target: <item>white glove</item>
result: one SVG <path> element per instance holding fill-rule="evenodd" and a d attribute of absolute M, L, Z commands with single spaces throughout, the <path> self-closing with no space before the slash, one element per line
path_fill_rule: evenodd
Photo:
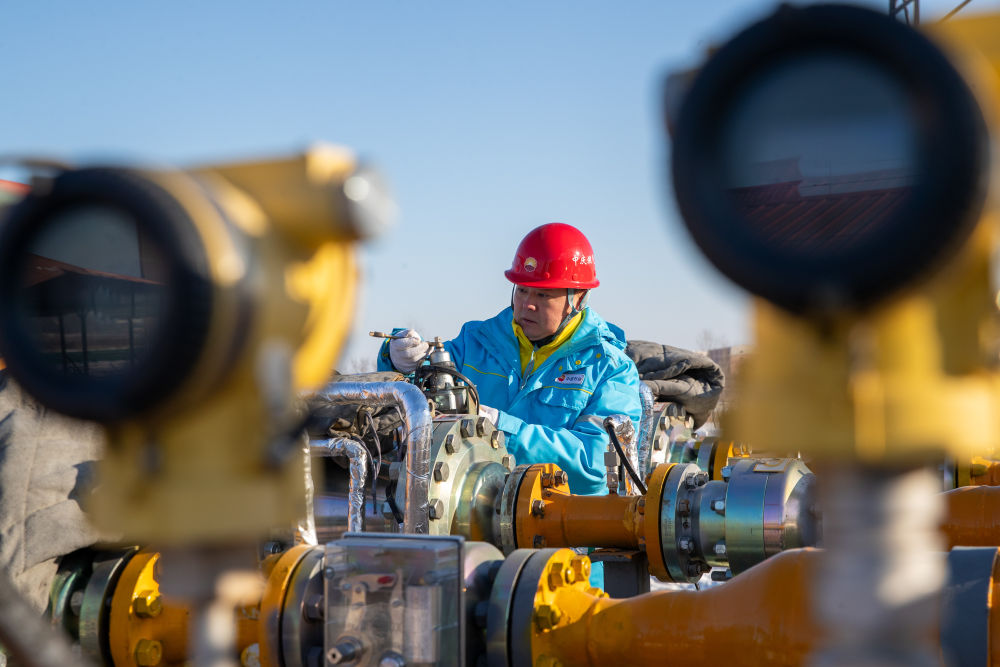
<path fill-rule="evenodd" d="M 414 371 L 417 365 L 427 354 L 430 348 L 429 343 L 423 341 L 419 333 L 411 329 L 400 334 L 404 337 L 391 339 L 389 343 L 389 353 L 391 362 L 396 369 L 404 374 Z"/>
<path fill-rule="evenodd" d="M 479 409 L 479 416 L 485 417 L 496 427 L 499 414 L 498 410 L 488 406 L 480 404 Z"/>

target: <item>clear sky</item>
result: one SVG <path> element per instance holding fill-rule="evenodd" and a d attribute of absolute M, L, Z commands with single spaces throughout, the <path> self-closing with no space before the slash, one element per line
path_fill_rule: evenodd
<path fill-rule="evenodd" d="M 688 347 L 749 342 L 747 301 L 703 260 L 681 229 L 666 177 L 669 148 L 662 130 L 660 96 L 663 77 L 674 68 L 697 64 L 707 48 L 775 6 L 769 2 L 742 0 L 533 1 L 315 2 L 79 2 L 5 2 L 0 40 L 7 61 L 1 69 L 0 151 L 76 158 L 101 157 L 184 164 L 289 152 L 321 139 L 349 146 L 380 168 L 392 187 L 400 212 L 396 228 L 364 250 L 364 288 L 351 342 L 340 365 L 344 371 L 373 356 L 378 344 L 366 331 L 411 325 L 427 336 L 453 337 L 463 321 L 491 316 L 509 303 L 510 286 L 503 277 L 519 239 L 535 225 L 557 220 L 578 226 L 592 240 L 601 284 L 590 304 L 633 337 Z M 942 14 L 958 2 L 922 0 L 923 18 Z M 998 8 L 998 1 L 973 0 L 972 9 Z M 885 12 L 888 1 L 864 3 Z"/>

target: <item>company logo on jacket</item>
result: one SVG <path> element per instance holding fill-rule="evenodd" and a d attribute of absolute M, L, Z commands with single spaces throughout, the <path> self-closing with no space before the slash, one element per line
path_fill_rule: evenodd
<path fill-rule="evenodd" d="M 572 385 L 583 385 L 585 378 L 585 373 L 565 373 L 556 378 L 555 382 L 559 384 Z"/>

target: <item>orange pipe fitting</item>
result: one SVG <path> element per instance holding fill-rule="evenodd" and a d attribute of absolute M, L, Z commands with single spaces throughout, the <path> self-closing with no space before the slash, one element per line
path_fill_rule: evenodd
<path fill-rule="evenodd" d="M 565 623 L 546 631 L 534 628 L 532 650 L 535 664 L 558 661 L 568 665 L 605 665 L 610 664 L 651 665 L 801 665 L 824 638 L 823 626 L 814 618 L 809 596 L 819 560 L 817 551 L 805 550 L 781 553 L 722 586 L 703 591 L 663 591 L 625 599 L 597 597 L 579 587 L 565 587 L 554 594 L 554 604 L 563 611 Z M 582 610 L 574 619 L 573 609 Z"/>
<path fill-rule="evenodd" d="M 824 626 L 814 614 L 811 594 L 822 552 L 808 548 L 780 553 L 724 585 L 703 591 L 663 591 L 625 599 L 610 599 L 594 593 L 583 585 L 560 584 L 557 570 L 566 569 L 556 556 L 542 577 L 535 597 L 535 609 L 547 612 L 547 618 L 536 618 L 531 633 L 533 664 L 602 666 L 610 664 L 649 665 L 708 665 L 751 666 L 762 665 L 805 665 L 810 654 L 825 642 Z M 998 642 L 992 643 L 991 665 L 1000 665 Z M 989 615 L 992 637 L 1000 628 L 999 615 Z M 937 643 L 938 629 L 934 627 L 927 641 Z M 1000 573 L 995 564 L 993 572 L 994 590 Z"/>
<path fill-rule="evenodd" d="M 942 529 L 949 549 L 958 546 L 1000 546 L 1000 486 L 971 486 L 956 489 L 943 493 L 946 509 Z"/>
<path fill-rule="evenodd" d="M 571 495 L 565 474 L 554 464 L 533 465 L 525 474 L 518 491 L 515 527 L 517 546 L 524 548 L 540 548 L 546 546 L 573 546 L 637 548 L 641 545 L 642 524 L 638 506 L 646 500 L 638 496 L 583 496 Z"/>

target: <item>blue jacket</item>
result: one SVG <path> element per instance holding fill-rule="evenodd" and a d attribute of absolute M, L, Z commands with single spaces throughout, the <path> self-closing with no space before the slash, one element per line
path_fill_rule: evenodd
<path fill-rule="evenodd" d="M 641 409 L 638 372 L 634 364 L 624 353 L 626 341 L 622 330 L 606 322 L 589 307 L 573 336 L 537 368 L 522 378 L 518 344 L 512 328 L 513 310 L 508 307 L 490 320 L 466 322 L 457 338 L 445 344 L 458 369 L 476 384 L 481 402 L 500 411 L 497 427 L 505 433 L 507 448 L 519 464 L 554 463 L 568 473 L 572 492 L 576 494 L 598 494 L 606 492 L 604 455 L 608 439 L 602 425 L 603 418 L 613 414 L 624 414 L 631 418 L 638 434 Z M 383 345 L 378 364 L 380 370 L 392 370 L 387 345 Z"/>

